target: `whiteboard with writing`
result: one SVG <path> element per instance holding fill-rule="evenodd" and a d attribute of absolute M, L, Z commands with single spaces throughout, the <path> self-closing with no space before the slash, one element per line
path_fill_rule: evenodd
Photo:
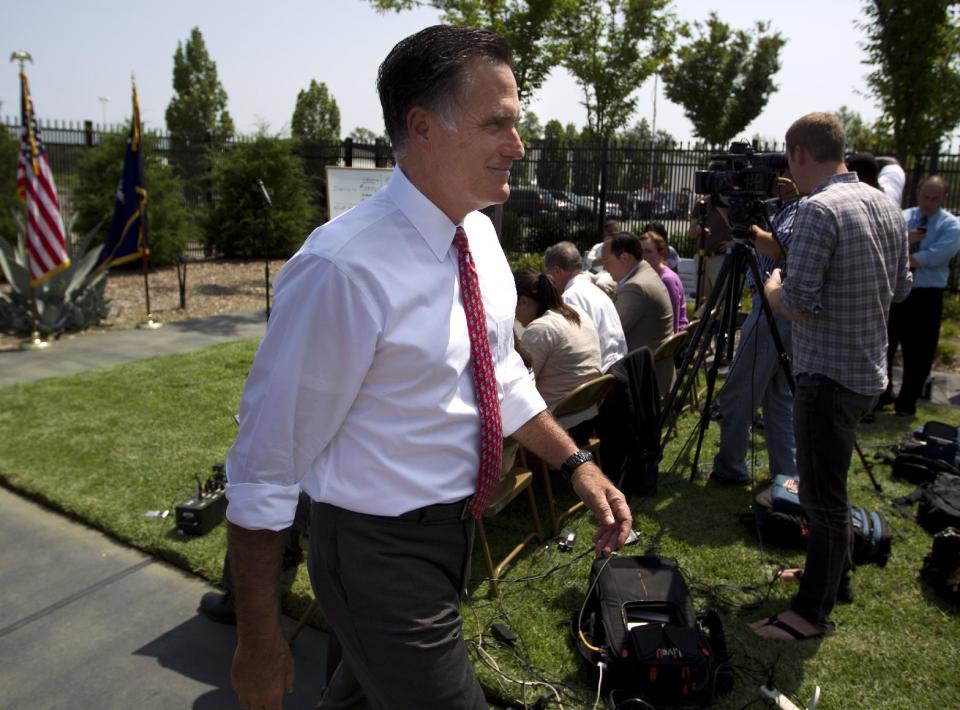
<path fill-rule="evenodd" d="M 368 197 L 372 195 L 387 183 L 392 173 L 392 168 L 363 168 L 326 166 L 327 205 L 329 218 L 332 219 L 355 206 Z"/>

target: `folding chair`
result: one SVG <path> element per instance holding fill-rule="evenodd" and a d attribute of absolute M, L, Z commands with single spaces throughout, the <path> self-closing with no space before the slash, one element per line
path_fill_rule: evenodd
<path fill-rule="evenodd" d="M 523 465 L 514 465 L 520 445 L 512 438 L 504 439 L 503 466 L 503 473 L 500 484 L 484 510 L 483 516 L 476 520 L 476 531 L 490 579 L 489 594 L 495 596 L 502 573 L 517 557 L 532 540 L 541 541 L 543 537 L 533 486 L 533 473 Z M 521 541 L 498 563 L 494 564 L 485 529 L 484 519 L 497 515 L 511 502 L 526 490 L 530 508 L 533 530 Z"/>
<path fill-rule="evenodd" d="M 604 374 L 577 387 L 565 396 L 552 412 L 554 417 L 559 420 L 583 413 L 600 404 L 610 391 L 616 382 L 616 378 L 609 374 Z M 559 532 L 559 523 L 584 506 L 582 502 L 577 503 L 558 517 L 550 479 L 550 470 L 546 462 L 540 461 L 540 467 L 548 496 L 548 514 L 551 526 L 551 533 L 555 535 Z M 600 439 L 592 435 L 584 448 L 588 450 L 599 460 Z M 525 452 L 521 449 L 521 460 L 526 464 Z"/>

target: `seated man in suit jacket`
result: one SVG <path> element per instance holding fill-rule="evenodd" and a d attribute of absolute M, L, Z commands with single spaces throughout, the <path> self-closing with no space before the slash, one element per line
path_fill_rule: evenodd
<path fill-rule="evenodd" d="M 646 346 L 654 353 L 661 344 L 673 334 L 673 309 L 668 291 L 656 271 L 643 260 L 642 243 L 636 235 L 626 232 L 621 232 L 604 240 L 601 255 L 605 268 L 618 283 L 616 305 L 626 339 L 628 352 Z M 656 364 L 657 382 L 661 397 L 666 395 L 672 385 L 674 374 L 673 360 L 669 358 Z"/>

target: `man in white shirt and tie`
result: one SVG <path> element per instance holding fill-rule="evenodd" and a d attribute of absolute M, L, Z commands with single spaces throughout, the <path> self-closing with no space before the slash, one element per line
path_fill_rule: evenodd
<path fill-rule="evenodd" d="M 357 207 L 316 230 L 277 276 L 273 313 L 243 393 L 238 438 L 227 459 L 229 539 L 238 611 L 238 644 L 233 663 L 233 683 L 243 708 L 278 708 L 293 678 L 292 658 L 279 630 L 276 582 L 283 531 L 291 523 L 301 487 L 312 499 L 310 575 L 320 604 L 343 649 L 343 661 L 328 683 L 321 708 L 487 708 L 462 642 L 459 599 L 468 580 L 474 516 L 481 514 L 499 471 L 502 436 L 511 435 L 556 468 L 570 472 L 572 485 L 597 518 L 596 549 L 606 555 L 624 544 L 632 519 L 624 497 L 550 416 L 513 347 L 515 296 L 512 276 L 490 221 L 476 210 L 507 199 L 510 164 L 525 154 L 516 129 L 520 109 L 508 45 L 496 34 L 468 28 L 435 25 L 399 42 L 380 67 L 377 87 L 398 166 L 387 186 Z"/>
<path fill-rule="evenodd" d="M 544 269 L 561 291 L 564 303 L 579 308 L 589 315 L 598 332 L 601 355 L 601 370 L 606 373 L 612 365 L 627 354 L 626 340 L 614 302 L 604 291 L 597 286 L 581 267 L 582 261 L 578 249 L 572 242 L 563 241 L 548 247 L 543 256 Z"/>

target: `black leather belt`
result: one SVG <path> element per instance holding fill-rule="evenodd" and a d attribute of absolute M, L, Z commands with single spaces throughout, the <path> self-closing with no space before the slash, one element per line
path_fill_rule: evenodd
<path fill-rule="evenodd" d="M 396 517 L 399 520 L 424 523 L 453 521 L 458 520 L 465 520 L 470 517 L 468 507 L 471 497 L 458 501 L 431 505 L 409 511 Z"/>

